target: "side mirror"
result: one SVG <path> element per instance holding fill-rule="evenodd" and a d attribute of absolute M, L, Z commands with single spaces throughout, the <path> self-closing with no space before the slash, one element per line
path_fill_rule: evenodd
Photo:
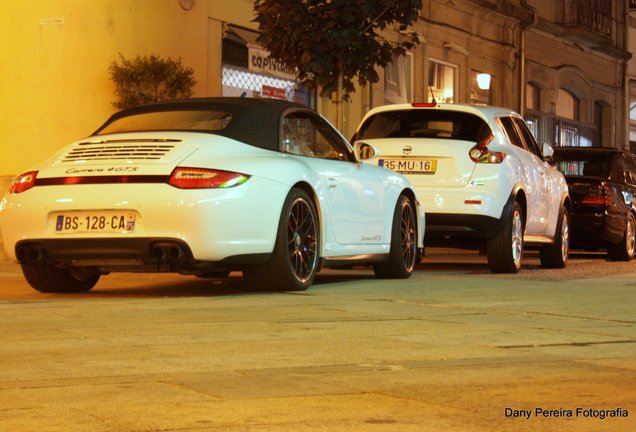
<path fill-rule="evenodd" d="M 363 141 L 356 141 L 354 144 L 354 149 L 356 156 L 359 161 L 371 160 L 379 156 L 379 152 L 377 148 L 371 144 L 367 143 Z"/>
<path fill-rule="evenodd" d="M 555 152 L 554 151 L 553 147 L 548 143 L 543 143 L 542 149 L 542 153 L 544 160 L 551 160 L 553 157 Z"/>

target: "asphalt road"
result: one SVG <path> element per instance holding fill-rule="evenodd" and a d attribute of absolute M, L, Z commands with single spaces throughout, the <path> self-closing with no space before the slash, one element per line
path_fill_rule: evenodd
<path fill-rule="evenodd" d="M 597 254 L 576 255 L 565 270 L 540 270 L 536 257 L 529 256 L 518 275 L 491 275 L 482 256 L 461 251 L 431 250 L 412 278 L 401 281 L 378 281 L 366 268 L 324 271 L 310 290 L 300 293 L 257 293 L 244 291 L 240 272 L 225 280 L 207 280 L 177 275 L 115 274 L 104 278 L 90 293 L 75 295 L 43 295 L 28 288 L 15 265 L 0 263 L 0 431 L 469 431 L 636 431 L 636 338 L 634 308 L 636 301 L 636 263 L 609 262 Z"/>

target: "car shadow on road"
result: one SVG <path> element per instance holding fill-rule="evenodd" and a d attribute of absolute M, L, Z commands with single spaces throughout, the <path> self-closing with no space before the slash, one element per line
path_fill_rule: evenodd
<path fill-rule="evenodd" d="M 357 266 L 352 268 L 327 268 L 318 273 L 313 285 L 306 291 L 287 292 L 250 290 L 244 283 L 241 272 L 234 272 L 227 278 L 200 278 L 175 274 L 116 273 L 103 277 L 94 289 L 88 293 L 68 294 L 35 294 L 38 299 L 72 298 L 83 299 L 152 298 L 211 297 L 263 295 L 315 295 L 317 290 L 335 288 L 339 285 L 357 281 L 376 280 L 375 276 L 370 266 Z M 542 269 L 537 254 L 525 256 L 521 272 L 517 274 L 492 275 L 485 257 L 469 255 L 437 256 L 426 257 L 416 268 L 415 272 L 436 272 L 448 274 L 514 278 L 518 280 L 529 279 L 562 280 L 574 277 L 592 277 L 620 272 L 633 272 L 636 261 L 629 263 L 617 263 L 607 268 L 616 268 L 610 272 L 602 264 L 608 261 L 607 254 L 573 251 L 567 269 Z M 384 280 L 378 279 L 378 283 L 388 283 Z M 29 289 L 25 282 L 19 281 L 25 285 L 25 290 Z M 34 294 L 24 294 L 32 299 Z"/>
<path fill-rule="evenodd" d="M 117 274 L 104 277 L 93 290 L 87 293 L 69 294 L 49 294 L 49 296 L 57 298 L 80 298 L 84 299 L 93 298 L 149 298 L 206 297 L 289 294 L 302 295 L 311 295 L 311 290 L 321 286 L 339 284 L 357 280 L 376 279 L 371 271 L 354 269 L 346 270 L 329 271 L 327 274 L 319 273 L 311 287 L 306 291 L 287 292 L 277 291 L 263 291 L 247 287 L 240 272 L 236 272 L 225 278 L 197 278 L 177 275 L 153 276 Z"/>

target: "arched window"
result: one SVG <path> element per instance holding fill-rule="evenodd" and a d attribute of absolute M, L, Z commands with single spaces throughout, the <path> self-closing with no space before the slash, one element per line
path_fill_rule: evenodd
<path fill-rule="evenodd" d="M 540 87 L 531 82 L 526 83 L 525 108 L 533 111 L 540 111 Z"/>
<path fill-rule="evenodd" d="M 595 140 L 594 145 L 599 146 L 611 146 L 611 136 L 612 132 L 611 117 L 611 106 L 605 102 L 600 100 L 596 100 L 594 106 L 594 114 Z"/>
<path fill-rule="evenodd" d="M 558 95 L 555 114 L 559 117 L 572 120 L 579 120 L 579 99 L 572 93 L 566 89 L 560 88 L 558 91 Z"/>

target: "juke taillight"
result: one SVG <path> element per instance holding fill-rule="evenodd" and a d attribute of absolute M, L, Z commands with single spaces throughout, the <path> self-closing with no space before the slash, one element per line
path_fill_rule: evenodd
<path fill-rule="evenodd" d="M 183 189 L 223 188 L 228 188 L 240 185 L 249 179 L 250 176 L 242 173 L 213 169 L 187 167 L 178 167 L 173 170 L 168 182 L 172 186 Z"/>
<path fill-rule="evenodd" d="M 35 184 L 36 178 L 39 171 L 32 171 L 21 174 L 14 179 L 10 186 L 9 191 L 11 193 L 19 193 L 24 192 L 32 188 Z"/>
<path fill-rule="evenodd" d="M 488 149 L 488 145 L 494 138 L 493 134 L 489 134 L 486 138 L 482 139 L 479 143 L 469 151 L 469 155 L 472 161 L 476 163 L 481 163 L 498 164 L 502 162 L 507 155 L 503 152 L 491 151 Z"/>

